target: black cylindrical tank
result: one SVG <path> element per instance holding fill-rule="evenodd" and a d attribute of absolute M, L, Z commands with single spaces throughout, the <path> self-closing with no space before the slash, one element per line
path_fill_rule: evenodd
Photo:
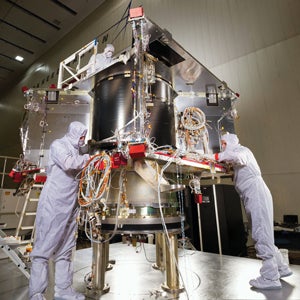
<path fill-rule="evenodd" d="M 134 109 L 133 92 L 135 88 L 134 83 L 134 71 L 133 61 L 129 60 L 126 64 L 119 62 L 105 69 L 97 74 L 94 89 L 95 94 L 93 112 L 92 137 L 94 140 L 99 141 L 113 136 L 115 131 L 122 128 L 134 118 Z M 174 93 L 170 81 L 169 68 L 158 62 L 155 68 L 158 73 L 155 74 L 156 80 L 150 87 L 150 105 L 147 100 L 147 110 L 150 114 L 146 124 L 150 124 L 151 130 L 150 137 L 155 138 L 154 142 L 158 145 L 175 145 L 175 125 L 173 103 L 173 99 Z M 132 123 L 125 127 L 124 132 L 129 134 L 135 131 Z"/>

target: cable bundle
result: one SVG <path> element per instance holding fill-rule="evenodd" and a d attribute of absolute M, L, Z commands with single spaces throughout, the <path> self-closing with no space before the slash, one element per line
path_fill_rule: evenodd
<path fill-rule="evenodd" d="M 108 184 L 111 170 L 111 160 L 110 156 L 106 153 L 102 152 L 91 157 L 82 171 L 80 180 L 79 189 L 79 198 L 78 203 L 79 201 L 80 206 L 89 206 L 94 201 L 98 200 L 102 197 L 106 190 L 107 184 Z"/>

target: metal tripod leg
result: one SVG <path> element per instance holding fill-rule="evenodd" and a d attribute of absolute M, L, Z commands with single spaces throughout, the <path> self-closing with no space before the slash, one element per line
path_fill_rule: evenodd
<path fill-rule="evenodd" d="M 164 234 L 160 232 L 156 233 L 155 234 L 156 254 L 156 263 L 152 264 L 152 267 L 155 269 L 163 271 L 165 270 L 165 255 L 166 257 L 165 250 L 165 241 Z"/>
<path fill-rule="evenodd" d="M 93 242 L 92 245 L 93 254 L 92 261 L 92 269 L 91 282 L 90 286 L 87 287 L 87 296 L 90 298 L 95 299 L 99 299 L 100 296 L 108 292 L 109 292 L 110 288 L 108 284 L 105 284 L 105 273 L 107 265 L 108 257 L 108 246 L 108 242 L 104 243 L 99 243 Z"/>
<path fill-rule="evenodd" d="M 164 284 L 162 286 L 163 289 L 170 293 L 178 294 L 184 291 L 184 288 L 180 286 L 180 282 L 178 266 L 178 244 L 177 235 L 175 234 L 169 234 L 169 246 L 167 242 L 166 244 L 165 242 L 166 255 L 166 280 Z M 165 234 L 163 238 L 166 238 Z"/>

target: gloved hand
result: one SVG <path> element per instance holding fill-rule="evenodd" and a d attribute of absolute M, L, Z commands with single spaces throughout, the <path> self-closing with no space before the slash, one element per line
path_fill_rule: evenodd
<path fill-rule="evenodd" d="M 120 61 L 124 63 L 125 64 L 127 64 L 127 60 L 128 61 L 130 57 L 130 53 L 128 52 L 124 53 L 126 54 L 122 54 L 118 57 L 118 61 Z"/>
<path fill-rule="evenodd" d="M 89 149 L 88 144 L 83 144 L 85 145 L 79 146 L 79 152 L 81 155 L 86 154 L 90 153 L 89 152 Z"/>

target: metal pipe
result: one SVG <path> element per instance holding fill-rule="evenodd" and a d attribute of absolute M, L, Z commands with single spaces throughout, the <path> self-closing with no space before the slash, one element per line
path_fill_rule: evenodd
<path fill-rule="evenodd" d="M 133 35 L 134 39 L 135 52 L 134 69 L 134 75 L 135 91 L 133 95 L 134 107 L 133 113 L 134 123 L 134 129 L 137 134 L 137 138 L 144 138 L 144 120 L 145 106 L 144 91 L 145 87 L 144 74 L 144 55 L 145 51 L 144 48 L 145 23 L 143 19 L 140 20 L 132 22 Z M 135 116 L 138 115 L 138 119 L 136 121 Z"/>
<path fill-rule="evenodd" d="M 105 271 L 106 267 L 105 243 L 93 243 L 92 248 L 93 246 L 93 266 L 92 264 L 93 272 L 93 279 L 92 277 L 93 283 L 93 287 L 97 290 L 103 290 L 104 286 Z"/>
<path fill-rule="evenodd" d="M 92 245 L 93 254 L 92 259 L 92 269 L 91 280 L 92 284 L 87 290 L 87 296 L 90 298 L 95 299 L 99 299 L 99 296 L 103 294 L 108 292 L 110 288 L 106 283 L 105 285 L 105 274 L 107 263 L 107 247 L 106 243 L 93 242 Z"/>
<path fill-rule="evenodd" d="M 152 265 L 154 269 L 165 270 L 166 266 L 165 255 L 166 257 L 165 251 L 166 247 L 165 246 L 165 237 L 163 233 L 159 232 L 155 233 L 156 254 L 156 263 Z"/>
<path fill-rule="evenodd" d="M 217 127 L 219 139 L 219 149 L 222 149 L 221 144 L 221 140 L 220 136 L 221 132 L 220 125 L 221 121 L 225 118 L 226 114 L 223 114 L 217 121 Z"/>
<path fill-rule="evenodd" d="M 219 254 L 222 255 L 222 246 L 220 232 L 219 220 L 218 211 L 217 199 L 216 192 L 215 184 L 212 185 L 213 191 L 214 200 L 215 212 L 216 222 L 217 230 L 218 242 L 219 250 Z"/>
<path fill-rule="evenodd" d="M 176 264 L 176 261 L 178 261 L 178 254 L 177 239 L 177 235 L 173 234 L 170 234 L 169 239 L 170 243 L 169 247 L 166 247 L 166 284 L 171 290 L 178 289 L 179 287 L 179 275 Z M 173 256 L 172 254 L 173 251 Z"/>
<path fill-rule="evenodd" d="M 175 234 L 169 234 L 169 246 L 166 242 L 166 275 L 166 280 L 164 284 L 162 285 L 162 289 L 166 290 L 166 291 L 171 293 L 176 294 L 180 293 L 184 291 L 184 287 L 180 287 L 180 281 L 178 265 L 178 244 L 177 235 Z M 164 238 L 167 238 L 166 234 Z"/>
<path fill-rule="evenodd" d="M 105 242 L 104 244 L 104 248 L 105 252 L 104 250 L 105 261 L 106 267 L 106 271 L 112 270 L 113 267 L 111 263 L 110 264 L 109 255 L 109 242 Z M 104 234 L 105 241 L 106 240 L 110 239 L 109 238 L 109 234 Z"/>
<path fill-rule="evenodd" d="M 203 251 L 203 247 L 202 232 L 201 220 L 200 209 L 200 205 L 201 204 L 197 203 L 197 209 L 198 219 L 199 235 L 200 247 L 200 251 Z"/>

